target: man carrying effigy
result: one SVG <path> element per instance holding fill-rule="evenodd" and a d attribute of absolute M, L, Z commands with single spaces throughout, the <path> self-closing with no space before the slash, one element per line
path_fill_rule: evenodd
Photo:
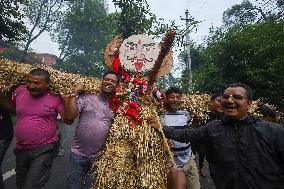
<path fill-rule="evenodd" d="M 64 120 L 64 110 L 61 98 L 51 93 L 49 87 L 51 81 L 49 72 L 40 68 L 30 70 L 26 78 L 26 82 L 18 87 L 13 91 L 13 95 L 9 95 L 5 98 L 1 98 L 0 102 L 3 108 L 16 114 L 16 121 L 15 134 L 17 142 L 14 152 L 16 157 L 16 183 L 18 189 L 39 189 L 43 188 L 50 178 L 52 163 L 58 152 L 59 145 L 56 131 L 57 127 L 56 116 L 57 118 L 58 112 Z"/>

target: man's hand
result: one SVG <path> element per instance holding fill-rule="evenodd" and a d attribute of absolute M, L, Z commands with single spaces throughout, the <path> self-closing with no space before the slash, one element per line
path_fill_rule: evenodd
<path fill-rule="evenodd" d="M 160 128 L 159 121 L 158 122 L 157 118 L 150 118 L 147 120 L 148 126 L 149 124 L 152 128 L 156 129 L 159 129 Z"/>
<path fill-rule="evenodd" d="M 84 83 L 80 83 L 76 84 L 76 86 L 74 88 L 74 92 L 78 94 L 79 94 L 84 91 L 85 87 L 83 84 Z"/>

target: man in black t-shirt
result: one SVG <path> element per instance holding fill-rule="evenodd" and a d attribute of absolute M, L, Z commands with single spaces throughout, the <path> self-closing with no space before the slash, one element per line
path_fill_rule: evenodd
<path fill-rule="evenodd" d="M 5 189 L 4 183 L 1 170 L 2 161 L 3 161 L 5 154 L 13 138 L 14 133 L 13 132 L 13 126 L 11 117 L 9 113 L 0 107 L 0 189 Z"/>

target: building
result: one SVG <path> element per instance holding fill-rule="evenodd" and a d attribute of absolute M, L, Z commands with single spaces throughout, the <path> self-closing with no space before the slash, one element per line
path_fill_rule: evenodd
<path fill-rule="evenodd" d="M 48 65 L 52 65 L 56 64 L 57 60 L 58 60 L 57 56 L 51 54 L 45 53 L 33 53 L 29 55 L 31 56 L 43 64 Z"/>

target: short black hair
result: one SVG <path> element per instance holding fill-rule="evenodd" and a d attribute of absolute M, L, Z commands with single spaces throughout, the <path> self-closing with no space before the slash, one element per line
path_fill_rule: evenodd
<path fill-rule="evenodd" d="M 245 89 L 246 91 L 246 95 L 248 100 L 252 100 L 253 98 L 253 92 L 251 88 L 247 85 L 239 82 L 231 84 L 230 84 L 225 87 L 228 88 L 232 88 L 241 87 Z"/>
<path fill-rule="evenodd" d="M 166 90 L 165 95 L 168 96 L 173 93 L 176 93 L 182 95 L 182 90 L 181 92 L 180 88 L 176 87 L 170 87 L 170 88 Z"/>
<path fill-rule="evenodd" d="M 48 71 L 44 69 L 40 68 L 36 68 L 32 70 L 29 72 L 30 75 L 35 76 L 40 76 L 44 77 L 47 82 L 50 82 L 50 75 Z"/>
<path fill-rule="evenodd" d="M 219 97 L 222 97 L 223 94 L 221 93 L 215 93 L 211 94 L 211 101 L 213 101 Z"/>
<path fill-rule="evenodd" d="M 117 84 L 118 85 L 120 81 L 120 77 L 119 77 L 118 73 L 117 73 L 113 71 L 108 71 L 103 74 L 103 79 L 104 79 L 106 75 L 113 74 L 111 75 L 116 75 L 117 79 L 118 79 Z"/>
<path fill-rule="evenodd" d="M 257 110 L 264 116 L 268 116 L 272 118 L 276 119 L 276 111 L 269 107 L 265 105 L 260 106 Z"/>

